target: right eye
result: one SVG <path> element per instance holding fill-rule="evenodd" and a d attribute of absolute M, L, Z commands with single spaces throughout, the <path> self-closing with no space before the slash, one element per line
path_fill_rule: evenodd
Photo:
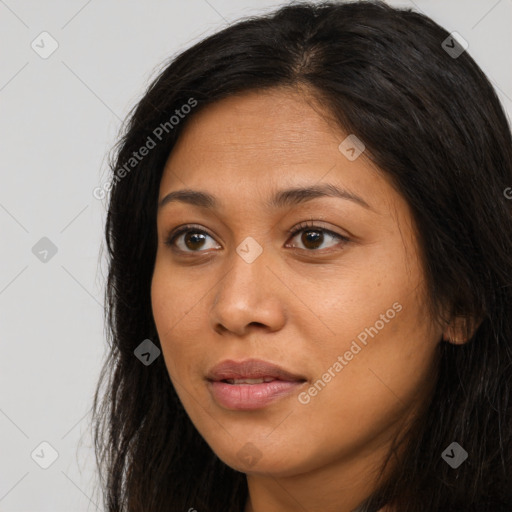
<path fill-rule="evenodd" d="M 165 244 L 182 252 L 203 252 L 196 249 L 201 249 L 207 237 L 212 238 L 207 232 L 192 225 L 185 225 L 173 231 L 166 237 Z M 181 242 L 181 248 L 179 243 L 179 242 Z M 186 235 L 183 238 L 182 235 Z"/>

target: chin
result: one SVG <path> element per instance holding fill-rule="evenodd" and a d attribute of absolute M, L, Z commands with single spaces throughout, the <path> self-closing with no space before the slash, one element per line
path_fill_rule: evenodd
<path fill-rule="evenodd" d="M 276 477 L 287 477 L 302 473 L 312 469 L 311 465 L 306 462 L 303 453 L 298 452 L 290 447 L 287 450 L 282 443 L 280 447 L 266 444 L 265 446 L 255 444 L 249 441 L 245 442 L 237 442 L 232 444 L 241 447 L 234 451 L 232 446 L 227 446 L 221 450 L 213 449 L 217 456 L 228 466 L 237 471 L 250 475 L 264 475 Z"/>

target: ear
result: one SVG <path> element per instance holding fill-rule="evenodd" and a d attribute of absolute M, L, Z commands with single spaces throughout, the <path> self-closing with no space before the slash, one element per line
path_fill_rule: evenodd
<path fill-rule="evenodd" d="M 459 345 L 465 344 L 475 333 L 482 322 L 483 318 L 476 319 L 465 316 L 455 316 L 445 329 L 443 333 L 443 340 L 447 342 Z M 469 333 L 469 338 L 467 337 Z"/>

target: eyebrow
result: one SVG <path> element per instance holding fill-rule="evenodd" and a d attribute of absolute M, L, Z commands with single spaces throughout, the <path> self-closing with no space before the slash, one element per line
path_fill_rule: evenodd
<path fill-rule="evenodd" d="M 269 200 L 264 203 L 265 207 L 269 209 L 275 209 L 287 207 L 303 203 L 317 198 L 326 197 L 334 197 L 352 201 L 368 209 L 372 210 L 369 204 L 360 197 L 344 189 L 329 183 L 325 183 L 306 187 L 299 187 L 287 189 L 279 191 Z M 189 189 L 184 189 L 175 191 L 169 193 L 161 199 L 158 205 L 158 209 L 162 209 L 166 205 L 172 202 L 179 202 L 209 209 L 213 209 L 218 208 L 220 204 L 216 197 L 205 192 Z"/>

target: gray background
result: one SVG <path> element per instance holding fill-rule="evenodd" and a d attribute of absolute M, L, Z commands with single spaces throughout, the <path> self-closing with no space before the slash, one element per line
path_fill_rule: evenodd
<path fill-rule="evenodd" d="M 1 240 L 0 291 L 0 512 L 43 511 L 59 512 L 101 510 L 89 426 L 92 397 L 106 349 L 103 322 L 103 289 L 106 271 L 101 251 L 106 202 L 93 197 L 93 189 L 107 180 L 106 154 L 115 142 L 121 121 L 141 96 L 150 79 L 157 75 L 165 59 L 245 15 L 260 13 L 286 2 L 255 0 L 125 1 L 103 0 L 44 1 L 0 0 L 1 65 L 0 70 L 0 218 Z M 462 0 L 412 1 L 389 1 L 393 5 L 408 6 L 424 12 L 450 31 L 458 31 L 469 43 L 468 51 L 492 81 L 510 118 L 512 103 L 512 68 L 510 64 L 512 0 Z M 50 40 L 38 36 L 46 30 L 58 44 L 58 49 L 45 60 L 30 46 L 34 40 L 40 52 L 51 49 Z M 50 463 L 52 450 L 41 442 L 49 443 L 59 455 L 46 470 L 39 466 Z M 47 243 L 39 240 L 47 236 L 58 252 L 43 253 Z"/>

